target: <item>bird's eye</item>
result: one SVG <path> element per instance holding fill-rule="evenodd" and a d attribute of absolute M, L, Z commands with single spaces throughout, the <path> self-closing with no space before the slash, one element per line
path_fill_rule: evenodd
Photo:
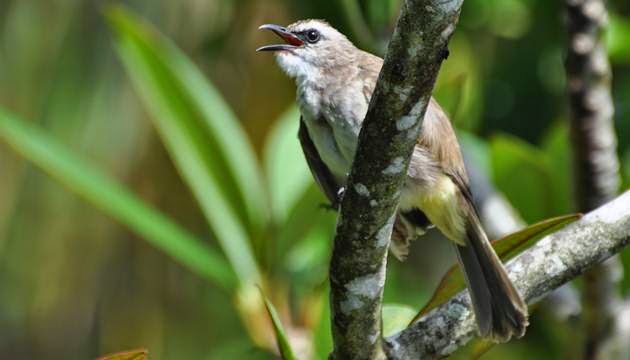
<path fill-rule="evenodd" d="M 311 29 L 306 32 L 306 38 L 309 43 L 315 43 L 320 40 L 320 34 L 317 30 Z"/>

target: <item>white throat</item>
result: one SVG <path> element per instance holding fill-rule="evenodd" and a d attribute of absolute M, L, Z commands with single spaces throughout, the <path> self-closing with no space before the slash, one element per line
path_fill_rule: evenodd
<path fill-rule="evenodd" d="M 308 83 L 317 83 L 321 76 L 320 70 L 316 67 L 292 53 L 288 52 L 280 52 L 276 54 L 277 62 L 282 70 L 290 77 L 295 79 L 298 86 L 299 87 Z"/>

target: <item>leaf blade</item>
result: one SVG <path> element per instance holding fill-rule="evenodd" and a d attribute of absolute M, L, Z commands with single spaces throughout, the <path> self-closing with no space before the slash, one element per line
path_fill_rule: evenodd
<path fill-rule="evenodd" d="M 260 282 L 261 276 L 250 243 L 250 234 L 256 233 L 259 225 L 254 224 L 249 234 L 246 225 L 250 222 L 264 223 L 265 213 L 261 199 L 265 193 L 259 182 L 260 176 L 251 154 L 251 149 L 227 106 L 221 105 L 216 91 L 206 82 L 198 69 L 177 49 L 154 29 L 121 6 L 114 6 L 106 13 L 111 26 L 117 36 L 116 47 L 133 83 L 151 114 L 158 133 L 165 144 L 179 172 L 192 191 L 221 247 L 241 283 L 246 287 Z M 211 115 L 211 110 L 221 115 L 224 124 Z M 217 109 L 209 109 L 203 98 L 214 105 Z M 231 156 L 239 156 L 243 163 L 237 164 Z M 250 170 L 239 170 L 240 165 Z"/>
<path fill-rule="evenodd" d="M 274 220 L 279 224 L 283 223 L 296 203 L 312 182 L 311 174 L 308 168 L 297 136 L 299 125 L 300 113 L 296 106 L 290 106 L 275 122 L 266 140 L 264 150 L 264 161 Z"/>
<path fill-rule="evenodd" d="M 96 360 L 148 360 L 148 349 L 137 349 L 135 350 L 126 351 L 105 355 L 100 357 Z"/>
<path fill-rule="evenodd" d="M 284 360 L 296 360 L 297 358 L 291 347 L 287 337 L 286 333 L 275 308 L 273 305 L 260 289 L 261 295 L 264 300 L 265 306 L 268 314 L 272 322 L 277 344 L 281 355 Z"/>
<path fill-rule="evenodd" d="M 546 235 L 563 227 L 579 219 L 582 214 L 570 214 L 549 219 L 539 222 L 491 243 L 498 256 L 504 261 L 507 261 L 525 249 L 531 246 L 537 241 Z M 433 309 L 437 307 L 465 288 L 465 279 L 458 265 L 452 265 L 442 278 L 436 290 L 429 300 L 413 319 L 411 323 L 416 321 Z"/>
<path fill-rule="evenodd" d="M 33 125 L 20 120 L 0 109 L 0 138 L 6 142 L 17 152 L 84 199 L 133 231 L 146 240 L 195 272 L 227 289 L 235 288 L 234 275 L 221 255 L 213 251 L 192 235 L 165 216 L 138 198 L 121 185 L 108 177 L 85 161 L 76 156 L 63 146 L 47 136 L 44 132 Z"/>

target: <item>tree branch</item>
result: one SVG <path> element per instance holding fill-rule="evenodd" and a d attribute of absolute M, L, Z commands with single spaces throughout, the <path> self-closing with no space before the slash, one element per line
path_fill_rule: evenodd
<path fill-rule="evenodd" d="M 359 138 L 357 151 L 341 206 L 330 269 L 332 327 L 334 346 L 332 357 L 339 359 L 353 358 L 370 359 L 381 359 L 385 357 L 382 346 L 381 311 L 382 292 L 385 280 L 387 254 L 394 216 L 411 154 L 419 134 L 422 122 L 448 42 L 458 19 L 463 0 L 406 0 L 402 5 L 400 14 Z"/>
<path fill-rule="evenodd" d="M 493 185 L 485 175 L 478 168 L 471 157 L 467 155 L 465 146 L 463 152 L 474 202 L 485 230 L 490 239 L 498 239 L 520 230 L 526 226 L 526 224 L 509 202 Z M 581 307 L 579 294 L 569 283 L 546 296 L 544 307 L 549 312 L 558 320 L 565 320 L 581 313 Z"/>
<path fill-rule="evenodd" d="M 537 244 L 509 262 L 506 267 L 510 277 L 526 301 L 530 303 L 541 299 L 554 289 L 580 275 L 590 267 L 603 261 L 619 251 L 630 243 L 630 190 L 609 203 L 586 215 L 578 221 L 540 240 Z M 468 292 L 464 291 L 401 332 L 386 339 L 387 353 L 390 359 L 414 359 L 437 358 L 447 356 L 466 343 L 475 335 L 476 327 L 471 309 Z"/>
<path fill-rule="evenodd" d="M 613 121 L 613 105 L 610 89 L 611 73 L 606 51 L 602 42 L 602 31 L 608 19 L 604 0 L 566 0 L 568 36 L 566 67 L 570 112 L 571 138 L 572 142 L 576 201 L 580 211 L 589 211 L 606 202 L 616 195 L 619 185 L 619 164 L 616 152 L 616 138 Z M 596 266 L 585 274 L 584 301 L 584 316 L 583 321 L 586 338 L 584 358 L 606 357 L 603 353 L 610 338 L 615 336 L 615 325 L 616 311 L 621 301 L 617 288 L 617 283 L 621 278 L 622 266 L 618 258 L 614 258 Z"/>

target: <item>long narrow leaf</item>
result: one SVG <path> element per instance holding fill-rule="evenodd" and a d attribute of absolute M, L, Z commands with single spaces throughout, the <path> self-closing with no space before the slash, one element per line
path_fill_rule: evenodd
<path fill-rule="evenodd" d="M 213 251 L 168 218 L 139 199 L 118 183 L 105 175 L 86 161 L 81 159 L 52 139 L 35 126 L 20 120 L 0 109 L 0 139 L 9 144 L 13 149 L 71 190 L 113 218 L 129 227 L 133 231 L 144 239 L 198 274 L 207 278 L 227 289 L 233 289 L 235 285 L 235 278 L 222 256 Z"/>
<path fill-rule="evenodd" d="M 291 347 L 287 337 L 286 333 L 275 308 L 271 302 L 265 297 L 261 289 L 261 294 L 264 298 L 265 306 L 272 323 L 275 335 L 275 336 L 282 359 L 287 360 L 295 360 L 297 359 Z"/>
<path fill-rule="evenodd" d="M 139 350 L 134 350 L 121 352 L 112 354 L 105 355 L 96 359 L 99 360 L 148 360 L 148 350 L 144 349 L 137 349 Z"/>
<path fill-rule="evenodd" d="M 291 210 L 313 181 L 302 151 L 297 135 L 299 126 L 300 114 L 296 106 L 291 106 L 275 123 L 267 139 L 264 150 L 264 160 L 268 186 L 270 191 L 271 206 L 276 224 L 282 224 Z"/>
<path fill-rule="evenodd" d="M 260 274 L 250 246 L 250 234 L 256 232 L 258 227 L 255 223 L 263 222 L 266 215 L 262 199 L 266 196 L 260 183 L 261 178 L 250 148 L 237 122 L 201 73 L 183 54 L 151 27 L 120 7 L 114 7 L 106 14 L 117 36 L 116 46 L 130 77 L 149 110 L 158 131 L 177 167 L 198 201 L 216 237 L 242 284 L 249 285 L 260 282 Z M 247 223 L 254 223 L 254 229 L 248 234 Z"/>
<path fill-rule="evenodd" d="M 524 229 L 493 242 L 492 245 L 499 257 L 504 261 L 508 260 L 527 248 L 531 247 L 535 242 L 544 236 L 579 219 L 581 214 L 571 214 L 541 221 Z M 453 265 L 446 273 L 441 280 L 436 290 L 429 301 L 420 311 L 412 321 L 413 322 L 417 320 L 465 288 L 465 283 L 464 276 L 457 265 Z"/>

